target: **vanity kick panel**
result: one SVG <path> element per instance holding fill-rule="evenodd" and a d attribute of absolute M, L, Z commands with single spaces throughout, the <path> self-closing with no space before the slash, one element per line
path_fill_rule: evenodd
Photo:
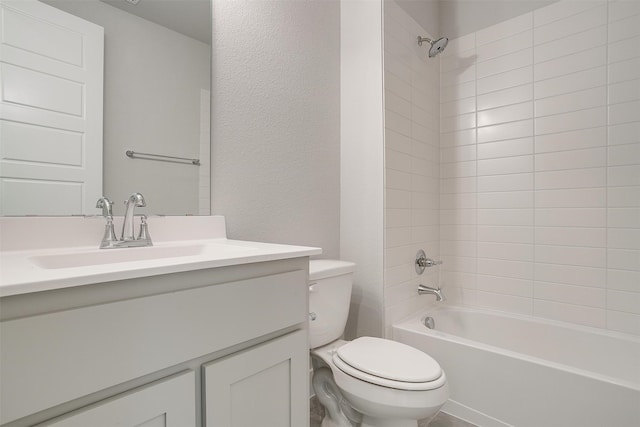
<path fill-rule="evenodd" d="M 274 275 L 105 304 L 12 320 L 0 323 L 0 362 L 1 392 L 0 423 L 4 423 L 89 394 L 244 342 L 307 321 L 307 273 L 303 269 Z M 178 280 L 169 276 L 159 276 L 158 280 Z"/>

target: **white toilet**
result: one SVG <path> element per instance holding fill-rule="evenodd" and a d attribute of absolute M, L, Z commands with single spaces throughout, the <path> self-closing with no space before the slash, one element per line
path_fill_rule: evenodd
<path fill-rule="evenodd" d="M 445 374 L 435 360 L 421 351 L 401 343 L 380 338 L 362 337 L 349 342 L 340 339 L 344 331 L 349 309 L 355 264 L 349 262 L 332 260 L 310 260 L 309 304 L 310 316 L 310 345 L 314 371 L 312 383 L 316 395 L 325 408 L 325 416 L 321 427 L 417 427 L 419 420 L 435 416 L 449 395 Z"/>

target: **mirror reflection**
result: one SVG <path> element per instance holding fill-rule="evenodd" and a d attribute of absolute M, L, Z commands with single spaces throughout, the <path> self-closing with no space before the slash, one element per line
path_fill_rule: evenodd
<path fill-rule="evenodd" d="M 208 215 L 210 211 L 210 71 L 211 45 L 210 0 L 54 0 L 3 3 L 3 14 L 14 19 L 5 19 L 3 32 L 15 35 L 3 39 L 3 86 L 16 86 L 15 93 L 24 94 L 37 83 L 47 85 L 47 79 L 54 82 L 54 89 L 47 86 L 34 93 L 32 99 L 22 99 L 7 89 L 3 92 L 0 131 L 2 139 L 0 214 L 5 215 L 44 215 L 101 214 L 94 204 L 103 195 L 114 201 L 114 215 L 123 215 L 123 201 L 133 192 L 143 193 L 148 205 L 140 213 L 172 215 Z M 63 38 L 78 31 L 63 18 L 67 13 L 77 18 L 104 29 L 102 100 L 97 107 L 91 105 L 97 90 L 92 76 L 85 81 L 73 74 L 56 76 L 55 72 L 77 62 L 84 66 L 99 49 L 81 50 L 91 41 L 84 35 L 76 53 L 53 46 L 58 37 L 62 37 L 66 47 L 74 46 L 73 37 Z M 65 13 L 59 17 L 30 19 L 27 12 L 12 10 L 10 3 L 43 3 Z M 163 157 L 151 160 L 146 156 L 127 157 L 127 151 L 198 160 L 200 164 Z M 87 178 L 87 184 L 76 185 L 75 181 L 79 171 L 97 176 L 98 184 Z M 43 19 L 55 21 L 45 28 L 29 24 Z M 98 124 L 89 117 L 90 111 L 102 121 Z M 103 146 L 97 150 L 91 145 L 95 139 Z"/>

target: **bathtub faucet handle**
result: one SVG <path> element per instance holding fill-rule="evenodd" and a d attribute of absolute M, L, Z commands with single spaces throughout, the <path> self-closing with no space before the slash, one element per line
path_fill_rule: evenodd
<path fill-rule="evenodd" d="M 442 264 L 442 260 L 435 260 L 428 258 L 424 260 L 421 260 L 421 264 L 422 264 L 427 267 L 435 266 L 438 265 Z"/>
<path fill-rule="evenodd" d="M 421 249 L 416 253 L 415 268 L 417 273 L 422 274 L 426 267 L 431 267 L 442 264 L 442 260 L 434 260 L 430 258 L 427 258 L 425 252 Z"/>

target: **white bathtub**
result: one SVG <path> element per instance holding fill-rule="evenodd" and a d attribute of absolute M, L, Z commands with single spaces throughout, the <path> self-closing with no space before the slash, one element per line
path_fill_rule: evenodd
<path fill-rule="evenodd" d="M 442 410 L 481 426 L 582 427 L 640 427 L 640 338 L 557 322 L 484 310 L 443 306 L 393 326 L 393 339 L 420 349 L 435 358 L 446 372 L 452 397 Z M 435 327 L 432 331 L 424 325 L 423 319 L 430 315 L 435 321 Z"/>

